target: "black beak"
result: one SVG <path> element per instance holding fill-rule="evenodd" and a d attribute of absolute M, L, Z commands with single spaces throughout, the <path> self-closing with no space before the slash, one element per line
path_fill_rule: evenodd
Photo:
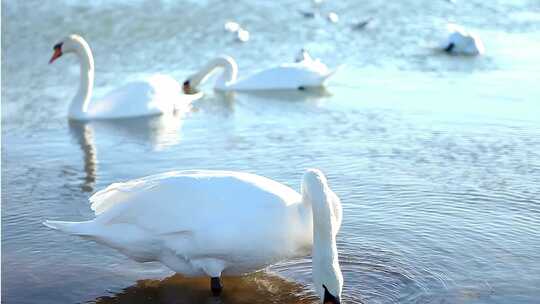
<path fill-rule="evenodd" d="M 324 295 L 323 304 L 341 304 L 339 296 L 334 296 L 329 292 L 324 284 L 323 285 L 324 291 L 325 291 Z"/>

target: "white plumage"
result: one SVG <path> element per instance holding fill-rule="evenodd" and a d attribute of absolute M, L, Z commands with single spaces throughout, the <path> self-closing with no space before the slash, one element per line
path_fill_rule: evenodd
<path fill-rule="evenodd" d="M 449 53 L 453 54 L 470 55 L 482 55 L 485 51 L 484 45 L 480 39 L 477 35 L 466 30 L 462 27 L 454 24 L 447 24 L 448 33 L 448 37 L 443 46 L 443 49 Z"/>
<path fill-rule="evenodd" d="M 94 80 L 94 62 L 91 50 L 88 44 L 80 35 L 70 35 L 55 45 L 51 63 L 66 53 L 75 53 L 80 60 L 80 86 L 78 91 L 71 103 L 68 114 L 70 119 L 79 120 L 113 119 L 156 115 L 188 110 L 192 101 L 200 96 L 183 95 L 181 86 L 174 78 L 164 75 L 156 75 L 137 81 L 128 83 L 99 98 L 92 100 Z"/>
<path fill-rule="evenodd" d="M 314 242 L 313 253 L 317 260 L 314 270 L 314 279 L 319 285 L 316 289 L 321 291 L 323 283 L 336 298 L 341 294 L 342 281 L 335 245 L 335 238 L 341 223 L 341 205 L 338 197 L 330 189 L 323 174 L 317 170 L 308 170 L 304 175 L 301 194 L 282 184 L 267 178 L 249 173 L 222 171 L 174 171 L 121 183 L 116 183 L 96 193 L 89 199 L 96 216 L 93 220 L 78 222 L 45 221 L 46 226 L 101 243 L 111 247 L 140 262 L 159 261 L 174 271 L 189 276 L 205 276 L 238 275 L 258 270 L 281 260 L 309 254 Z"/>
<path fill-rule="evenodd" d="M 198 72 L 189 77 L 184 84 L 184 91 L 188 92 L 197 87 L 207 79 L 212 73 L 221 68 L 224 71 L 218 77 L 213 88 L 220 91 L 243 91 L 266 90 L 295 90 L 300 88 L 317 87 L 324 86 L 325 83 L 338 69 L 331 70 L 323 63 L 310 57 L 305 60 L 301 60 L 293 63 L 286 63 L 276 67 L 265 69 L 254 74 L 243 78 L 238 78 L 238 67 L 236 62 L 232 57 L 226 56 L 221 56 L 211 61 L 207 64 Z"/>

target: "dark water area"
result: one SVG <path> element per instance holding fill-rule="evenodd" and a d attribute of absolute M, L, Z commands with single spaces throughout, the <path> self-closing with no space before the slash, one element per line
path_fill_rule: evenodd
<path fill-rule="evenodd" d="M 92 218 L 87 197 L 111 183 L 176 169 L 220 169 L 246 171 L 266 176 L 299 190 L 303 169 L 315 166 L 324 171 L 343 204 L 344 220 L 337 240 L 344 280 L 343 303 L 537 303 L 540 296 L 540 178 L 540 56 L 540 1 L 368 1 L 327 1 L 320 4 L 316 18 L 304 18 L 300 11 L 315 11 L 311 2 L 191 1 L 2 1 L 2 303 L 318 303 L 311 285 L 311 257 L 286 261 L 241 278 L 225 278 L 225 293 L 220 299 L 209 295 L 207 279 L 186 279 L 155 263 L 140 264 L 107 247 L 53 231 L 40 224 L 46 219 L 79 220 Z M 131 80 L 155 73 L 168 74 L 181 81 L 214 56 L 226 53 L 235 57 L 240 65 L 240 77 L 279 63 L 291 62 L 301 46 L 330 66 L 345 65 L 322 91 L 243 94 L 213 92 L 210 85 L 203 87 L 204 95 L 187 114 L 106 122 L 76 123 L 67 121 L 67 109 L 77 85 L 79 69 L 75 56 L 68 56 L 48 66 L 54 43 L 73 31 L 85 36 L 93 50 L 96 67 L 95 97 Z M 479 34 L 486 46 L 486 55 L 478 58 L 449 57 L 434 51 L 449 21 L 464 25 Z M 227 20 L 236 20 L 251 32 L 251 40 L 241 44 L 222 28 Z M 353 29 L 354 24 L 369 17 L 373 20 L 362 30 Z M 341 17 L 335 25 L 324 18 L 331 11 Z"/>

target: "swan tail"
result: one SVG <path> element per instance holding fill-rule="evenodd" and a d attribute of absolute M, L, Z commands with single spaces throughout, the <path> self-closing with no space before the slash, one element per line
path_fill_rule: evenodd
<path fill-rule="evenodd" d="M 55 230 L 58 230 L 72 235 L 85 236 L 90 236 L 95 234 L 93 227 L 93 221 L 76 222 L 58 221 L 54 221 L 48 220 L 43 223 L 44 225 Z"/>

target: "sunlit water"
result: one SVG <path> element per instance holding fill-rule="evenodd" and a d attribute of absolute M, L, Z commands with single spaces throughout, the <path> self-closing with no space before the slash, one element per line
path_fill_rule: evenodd
<path fill-rule="evenodd" d="M 537 303 L 540 296 L 540 55 L 540 2 L 535 0 L 507 1 L 366 1 L 327 1 L 320 6 L 320 16 L 305 19 L 299 11 L 314 11 L 309 2 L 272 1 L 91 1 L 13 1 L 2 1 L 2 302 L 13 303 L 315 303 L 317 299 L 312 291 L 310 258 L 286 261 L 257 274 L 226 280 L 222 298 L 210 297 L 207 280 L 191 280 L 176 276 L 160 265 L 139 264 L 104 246 L 52 231 L 40 224 L 45 219 L 80 220 L 93 217 L 86 198 L 110 183 L 175 169 L 220 169 L 243 170 L 267 176 L 298 189 L 304 168 L 321 167 L 344 206 L 344 221 L 337 241 L 345 280 L 343 298 L 345 303 Z M 330 65 L 346 64 L 330 83 L 327 91 L 220 95 L 205 87 L 206 96 L 194 104 L 192 111 L 183 116 L 85 124 L 67 123 L 67 107 L 78 84 L 78 67 L 74 56 L 65 56 L 50 66 L 46 64 L 58 39 L 72 32 L 82 33 L 92 46 L 96 62 L 96 96 L 130 80 L 157 72 L 173 75 L 180 80 L 213 57 L 224 52 L 238 58 L 241 76 L 273 64 L 291 61 L 299 48 L 306 47 Z M 434 51 L 448 20 L 463 24 L 478 32 L 485 42 L 487 55 L 479 58 L 448 57 Z M 242 45 L 222 29 L 226 20 L 236 20 L 252 33 L 250 41 Z M 334 10 L 341 18 L 337 24 L 328 23 L 323 15 Z M 363 30 L 352 29 L 352 23 L 374 18 Z"/>

